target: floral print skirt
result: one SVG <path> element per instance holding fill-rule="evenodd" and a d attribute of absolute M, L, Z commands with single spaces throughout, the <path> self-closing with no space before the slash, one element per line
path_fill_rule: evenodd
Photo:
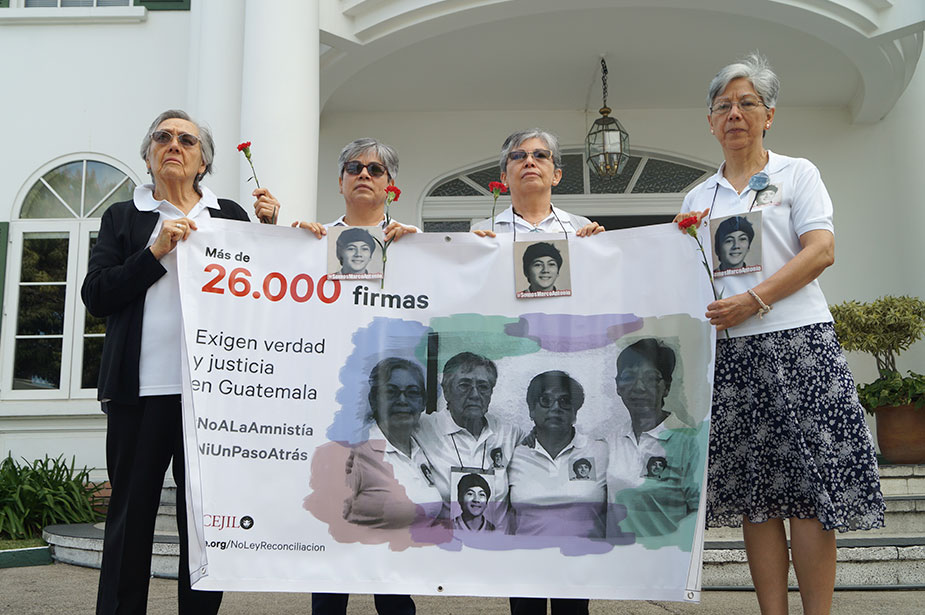
<path fill-rule="evenodd" d="M 752 522 L 762 522 L 772 518 L 817 518 L 826 530 L 846 531 L 882 527 L 884 507 L 874 446 L 846 360 L 837 340 L 832 323 L 820 323 L 787 330 L 737 338 L 718 339 L 717 346 L 709 453 L 707 508 L 707 527 L 741 526 L 743 514 Z"/>

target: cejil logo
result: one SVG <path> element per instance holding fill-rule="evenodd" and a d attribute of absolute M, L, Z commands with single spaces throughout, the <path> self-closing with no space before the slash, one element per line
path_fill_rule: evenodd
<path fill-rule="evenodd" d="M 204 517 L 204 527 L 213 528 L 220 531 L 226 529 L 239 529 L 250 530 L 254 525 L 254 521 L 252 517 L 246 515 L 241 517 L 226 515 L 214 515 L 206 514 Z"/>

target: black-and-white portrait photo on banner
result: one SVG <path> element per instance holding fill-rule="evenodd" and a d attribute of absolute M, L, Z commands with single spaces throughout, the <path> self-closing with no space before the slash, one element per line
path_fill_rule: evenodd
<path fill-rule="evenodd" d="M 719 277 L 756 272 L 762 270 L 761 233 L 761 211 L 752 211 L 737 215 L 713 219 L 710 222 L 710 230 L 713 240 L 713 275 Z"/>
<path fill-rule="evenodd" d="M 329 279 L 366 280 L 382 278 L 383 263 L 381 247 L 384 241 L 384 233 L 380 227 L 358 227 L 336 226 L 328 229 L 327 275 Z"/>
<path fill-rule="evenodd" d="M 492 532 L 497 530 L 496 526 L 489 518 L 489 502 L 492 496 L 492 486 L 495 482 L 495 473 L 493 469 L 485 470 L 478 468 L 457 466 L 450 469 L 451 500 L 450 505 L 450 510 L 454 531 L 469 532 Z"/>
<path fill-rule="evenodd" d="M 535 298 L 571 295 L 571 279 L 569 267 L 568 239 L 558 239 L 534 242 L 520 241 L 514 243 L 514 272 L 517 298 Z"/>

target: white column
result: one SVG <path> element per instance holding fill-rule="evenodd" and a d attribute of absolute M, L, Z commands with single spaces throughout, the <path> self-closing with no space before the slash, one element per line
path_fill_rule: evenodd
<path fill-rule="evenodd" d="M 244 0 L 200 0 L 191 4 L 190 46 L 192 63 L 189 78 L 189 113 L 210 128 L 215 140 L 215 155 L 212 175 L 203 180 L 203 184 L 213 190 L 219 197 L 235 199 L 249 212 L 254 198 L 238 200 L 242 184 L 249 175 L 242 175 L 239 167 L 242 155 L 235 149 L 240 140 L 241 117 L 242 65 L 244 45 Z"/>
<path fill-rule="evenodd" d="M 241 116 L 241 140 L 251 141 L 253 160 L 262 187 L 268 187 L 283 205 L 278 223 L 287 224 L 293 220 L 316 220 L 319 125 L 319 10 L 317 2 L 302 0 L 245 0 L 245 24 Z M 250 197 L 253 181 L 240 192 L 242 200 Z M 242 178 L 250 177 L 250 170 L 242 160 Z"/>

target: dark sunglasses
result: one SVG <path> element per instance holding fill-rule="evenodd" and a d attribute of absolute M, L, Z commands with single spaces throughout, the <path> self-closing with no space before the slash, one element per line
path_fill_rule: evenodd
<path fill-rule="evenodd" d="M 508 159 L 512 161 L 520 161 L 526 159 L 528 155 L 532 155 L 535 160 L 551 160 L 552 156 L 551 150 L 545 149 L 536 149 L 531 152 L 527 152 L 524 150 L 513 150 L 508 155 Z"/>
<path fill-rule="evenodd" d="M 380 177 L 388 172 L 385 166 L 377 162 L 371 162 L 367 164 L 364 164 L 356 160 L 350 160 L 344 166 L 344 170 L 351 175 L 359 175 L 365 168 L 371 177 Z"/>
<path fill-rule="evenodd" d="M 200 143 L 199 137 L 188 133 L 179 133 L 175 135 L 169 131 L 163 130 L 157 130 L 152 133 L 151 137 L 153 141 L 159 144 L 164 145 L 171 143 L 175 136 L 180 144 L 185 147 L 193 147 Z"/>

